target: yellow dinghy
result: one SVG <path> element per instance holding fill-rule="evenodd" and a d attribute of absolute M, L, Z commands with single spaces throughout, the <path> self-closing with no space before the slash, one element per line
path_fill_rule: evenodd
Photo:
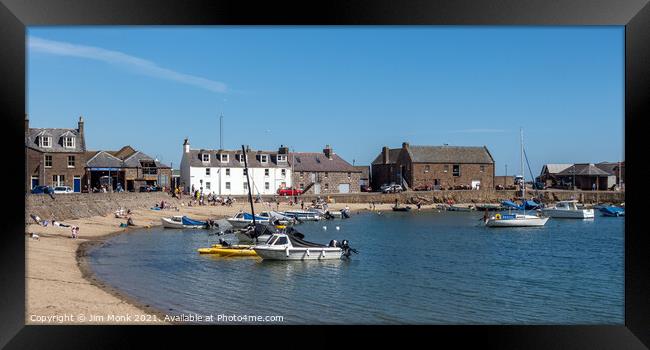
<path fill-rule="evenodd" d="M 252 245 L 236 245 L 225 247 L 219 244 L 216 244 L 209 248 L 199 248 L 198 251 L 201 254 L 214 254 L 225 257 L 251 256 L 258 256 L 254 249 Z"/>

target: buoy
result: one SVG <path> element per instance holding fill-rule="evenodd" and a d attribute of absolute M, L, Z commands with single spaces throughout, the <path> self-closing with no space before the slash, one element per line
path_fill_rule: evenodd
<path fill-rule="evenodd" d="M 340 227 L 338 226 L 336 226 L 336 230 L 340 230 Z"/>
<path fill-rule="evenodd" d="M 323 230 L 327 230 L 327 227 L 325 226 L 323 226 Z"/>

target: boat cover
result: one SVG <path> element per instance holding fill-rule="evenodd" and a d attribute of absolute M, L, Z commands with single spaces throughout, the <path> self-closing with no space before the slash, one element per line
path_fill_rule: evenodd
<path fill-rule="evenodd" d="M 612 206 L 607 206 L 609 207 L 603 207 L 599 210 L 605 214 L 614 215 L 623 215 L 625 211 L 624 209 L 618 207 Z"/>
<path fill-rule="evenodd" d="M 183 216 L 181 221 L 183 225 L 190 225 L 194 226 L 199 225 L 206 225 L 206 222 L 195 220 L 191 219 L 186 216 Z"/>
<path fill-rule="evenodd" d="M 243 215 L 243 219 L 248 220 L 253 220 L 253 215 L 249 213 L 244 213 Z M 261 217 L 259 216 L 255 216 L 255 220 L 258 221 L 268 221 L 268 218 Z"/>

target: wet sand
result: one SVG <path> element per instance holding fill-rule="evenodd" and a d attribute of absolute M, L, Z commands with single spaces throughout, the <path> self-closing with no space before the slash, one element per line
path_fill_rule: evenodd
<path fill-rule="evenodd" d="M 164 321 L 165 313 L 133 300 L 95 278 L 85 258 L 88 250 L 104 241 L 111 236 L 142 227 L 160 225 L 160 218 L 175 215 L 186 215 L 198 219 L 217 219 L 229 217 L 241 210 L 249 211 L 249 203 L 237 203 L 232 206 L 205 206 L 181 207 L 179 211 L 165 210 L 136 209 L 132 211 L 132 218 L 137 227 L 129 228 L 119 228 L 120 223 L 125 223 L 126 219 L 115 218 L 114 215 L 92 217 L 65 221 L 65 224 L 79 226 L 79 235 L 77 239 L 71 239 L 71 228 L 51 226 L 43 227 L 32 222 L 26 226 L 26 324 L 170 324 Z M 340 209 L 348 206 L 353 213 L 370 209 L 368 203 L 356 204 L 335 203 L 330 205 L 330 209 Z M 255 204 L 256 212 L 266 210 L 277 210 L 277 205 Z M 380 211 L 391 210 L 392 204 L 376 204 L 375 209 Z M 299 205 L 280 204 L 279 210 L 300 209 Z M 31 232 L 39 235 L 39 240 L 30 237 Z M 423 210 L 432 206 L 422 206 Z"/>

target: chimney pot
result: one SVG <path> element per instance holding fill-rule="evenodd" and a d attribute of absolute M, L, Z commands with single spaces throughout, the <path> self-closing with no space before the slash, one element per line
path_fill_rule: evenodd
<path fill-rule="evenodd" d="M 409 147 L 409 143 L 407 142 L 403 142 L 402 144 L 402 148 L 403 148 L 405 149 Z"/>

